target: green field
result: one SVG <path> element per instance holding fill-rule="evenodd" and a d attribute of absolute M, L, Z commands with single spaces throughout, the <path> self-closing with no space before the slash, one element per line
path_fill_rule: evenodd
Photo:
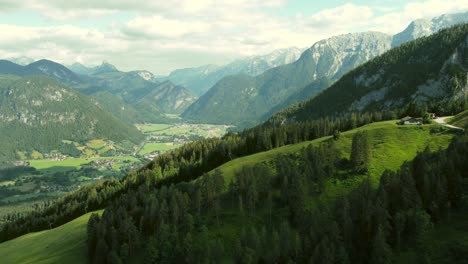
<path fill-rule="evenodd" d="M 468 127 L 468 110 L 467 110 L 463 112 L 454 117 L 449 120 L 448 119 L 448 123 L 453 124 L 451 125 L 457 126 L 463 128 L 464 128 Z"/>
<path fill-rule="evenodd" d="M 168 143 L 157 143 L 149 142 L 151 143 L 146 143 L 142 149 L 139 152 L 140 155 L 143 155 L 157 151 L 165 151 L 173 149 L 177 147 L 177 145 L 174 145 L 172 142 Z"/>
<path fill-rule="evenodd" d="M 179 123 L 177 124 L 136 124 L 136 127 L 146 135 L 148 140 L 138 152 L 139 155 L 144 155 L 159 151 L 160 152 L 164 152 L 175 148 L 185 143 L 195 140 L 197 140 L 201 137 L 205 138 L 214 137 L 221 137 L 226 133 L 229 126 L 220 125 L 200 124 Z"/>
<path fill-rule="evenodd" d="M 0 244 L 0 249 L 1 263 L 6 264 L 16 264 L 20 263 L 25 264 L 29 263 L 33 264 L 60 263 L 65 263 L 70 264 L 77 263 L 86 263 L 86 233 L 87 221 L 92 213 L 88 213 L 64 225 L 50 230 L 27 234 L 18 238 Z"/>
<path fill-rule="evenodd" d="M 228 126 L 221 125 L 201 124 L 196 124 L 182 123 L 180 124 L 138 124 L 136 125 L 139 130 L 146 134 L 155 135 L 167 135 L 171 136 L 184 135 L 186 136 L 191 135 L 196 135 L 204 137 L 221 137 L 226 133 Z"/>
<path fill-rule="evenodd" d="M 136 124 L 137 128 L 144 133 L 159 131 L 165 130 L 173 126 L 174 125 L 166 124 Z"/>
<path fill-rule="evenodd" d="M 118 164 L 124 161 L 138 162 L 139 160 L 132 156 L 115 156 L 111 157 L 107 157 L 87 158 L 69 158 L 65 160 L 54 160 L 48 159 L 34 160 L 30 160 L 30 166 L 35 168 L 38 170 L 43 170 L 48 172 L 57 171 L 66 171 L 72 169 L 79 169 L 83 165 L 88 164 L 93 161 L 100 160 L 109 160 L 120 161 L 116 163 Z M 118 166 L 115 168 L 118 169 Z"/>

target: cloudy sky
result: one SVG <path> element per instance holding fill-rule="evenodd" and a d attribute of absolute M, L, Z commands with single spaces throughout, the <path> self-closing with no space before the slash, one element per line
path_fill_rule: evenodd
<path fill-rule="evenodd" d="M 166 74 L 174 69 L 197 66 L 210 63 L 222 64 L 243 56 L 267 53 L 275 49 L 294 46 L 307 47 L 321 39 L 343 33 L 375 30 L 391 34 L 401 31 L 414 19 L 468 10 L 468 0 L 421 0 L 417 1 L 389 0 L 362 0 L 358 1 L 324 0 L 66 0 L 0 0 L 0 58 L 25 56 L 35 59 L 46 58 L 65 64 L 76 62 L 95 65 L 105 60 L 123 70 L 146 69 L 158 74 Z"/>

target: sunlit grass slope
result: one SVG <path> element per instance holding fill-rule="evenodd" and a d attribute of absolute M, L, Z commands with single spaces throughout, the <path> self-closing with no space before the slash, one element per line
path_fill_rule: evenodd
<path fill-rule="evenodd" d="M 7 264 L 23 264 L 32 263 L 36 264 L 57 263 L 65 263 L 69 264 L 80 263 L 86 263 L 86 231 L 87 223 L 91 213 L 88 213 L 62 226 L 50 230 L 33 233 L 28 234 L 0 244 L 0 263 Z"/>
<path fill-rule="evenodd" d="M 342 133 L 340 139 L 336 141 L 337 148 L 340 150 L 342 158 L 350 159 L 352 138 L 355 133 L 359 131 L 368 131 L 371 153 L 371 162 L 369 172 L 370 176 L 376 179 L 380 176 L 385 169 L 397 170 L 404 162 L 412 160 L 418 152 L 423 150 L 428 146 L 432 151 L 436 151 L 440 148 L 446 148 L 454 135 L 455 131 L 448 130 L 436 124 L 431 125 L 415 126 L 410 125 L 404 126 L 397 125 L 397 120 L 373 123 L 347 132 Z M 285 146 L 268 151 L 232 160 L 217 168 L 222 171 L 227 180 L 231 180 L 235 173 L 241 170 L 243 166 L 253 165 L 257 163 L 269 163 L 279 156 L 284 155 L 298 153 L 301 149 L 310 145 L 317 145 L 333 139 L 329 136 L 314 140 L 292 145 Z"/>
<path fill-rule="evenodd" d="M 467 110 L 463 112 L 462 112 L 455 116 L 450 120 L 449 119 L 449 123 L 455 126 L 461 127 L 464 128 L 468 127 L 468 110 Z"/>
<path fill-rule="evenodd" d="M 369 136 L 371 159 L 368 175 L 354 175 L 350 177 L 338 178 L 329 179 L 325 184 L 325 190 L 317 197 L 311 198 L 308 204 L 313 207 L 319 202 L 327 202 L 348 193 L 352 190 L 367 177 L 369 176 L 376 187 L 382 173 L 387 169 L 396 171 L 402 166 L 405 161 L 410 161 L 415 157 L 417 153 L 423 151 L 427 146 L 432 151 L 447 148 L 451 140 L 457 131 L 448 129 L 437 124 L 419 126 L 413 125 L 402 126 L 397 124 L 397 120 L 373 123 L 350 131 L 342 133 L 340 139 L 336 141 L 336 145 L 340 152 L 341 158 L 349 159 L 353 135 L 359 131 L 367 131 Z M 302 149 L 310 145 L 316 146 L 332 139 L 330 136 L 297 144 L 284 146 L 279 148 L 236 159 L 224 164 L 218 168 L 223 174 L 228 182 L 232 180 L 235 174 L 241 170 L 243 166 L 250 166 L 259 163 L 263 163 L 269 165 L 273 168 L 274 160 L 282 155 L 286 155 L 298 153 Z M 339 172 L 344 175 L 349 175 L 349 171 L 344 170 Z"/>

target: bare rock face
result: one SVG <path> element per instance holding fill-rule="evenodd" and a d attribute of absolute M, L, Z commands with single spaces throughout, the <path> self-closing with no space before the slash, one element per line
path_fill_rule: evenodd
<path fill-rule="evenodd" d="M 363 32 L 336 36 L 328 39 L 322 40 L 316 43 L 301 56 L 301 60 L 309 59 L 312 63 L 311 68 L 314 80 L 325 77 L 332 79 L 337 79 L 352 69 L 383 53 L 391 48 L 391 36 L 378 32 Z"/>

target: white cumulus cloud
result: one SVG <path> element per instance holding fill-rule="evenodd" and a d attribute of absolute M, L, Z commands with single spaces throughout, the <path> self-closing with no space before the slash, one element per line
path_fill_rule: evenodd
<path fill-rule="evenodd" d="M 197 66 L 207 63 L 224 63 L 236 57 L 255 54 L 264 54 L 278 48 L 311 46 L 315 42 L 335 35 L 368 30 L 375 30 L 391 34 L 401 31 L 413 20 L 423 17 L 432 17 L 447 13 L 460 12 L 468 10 L 468 0 L 440 0 L 410 1 L 402 7 L 393 7 L 349 3 L 312 13 L 287 16 L 276 15 L 276 12 L 288 4 L 288 0 L 166 0 L 162 1 L 124 0 L 50 0 L 46 1 L 34 0 L 0 0 L 0 14 L 25 11 L 40 14 L 50 26 L 25 25 L 16 21 L 0 23 L 0 57 L 28 56 L 36 59 L 47 58 L 68 64 L 77 61 L 95 64 L 102 60 L 106 60 L 116 64 L 120 69 L 146 69 L 159 73 L 166 73 L 177 68 Z M 101 21 L 103 17 L 112 18 L 105 20 L 110 25 L 72 24 L 77 21 Z M 122 14 L 125 14 L 125 20 L 112 20 Z"/>

